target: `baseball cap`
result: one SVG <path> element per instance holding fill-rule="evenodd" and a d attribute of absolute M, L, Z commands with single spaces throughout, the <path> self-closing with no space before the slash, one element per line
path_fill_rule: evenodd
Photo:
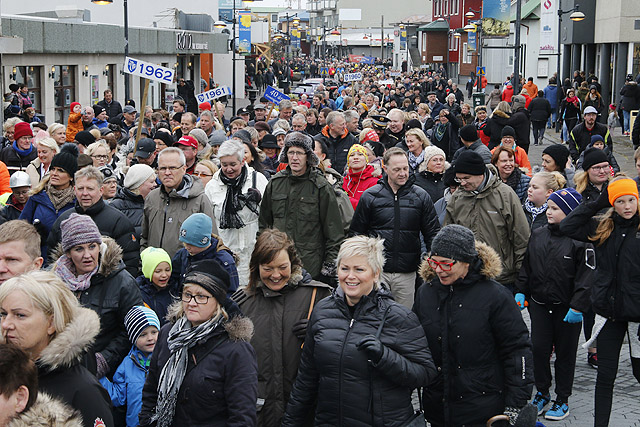
<path fill-rule="evenodd" d="M 241 116 L 242 115 L 248 115 L 251 113 L 245 108 L 241 108 L 237 111 L 237 115 Z"/>
<path fill-rule="evenodd" d="M 254 106 L 254 110 L 256 110 L 261 109 L 266 110 L 266 108 L 265 104 L 261 103 L 259 103 Z"/>
<path fill-rule="evenodd" d="M 133 113 L 137 111 L 136 108 L 130 105 L 126 105 L 123 109 L 123 113 Z"/>
<path fill-rule="evenodd" d="M 155 141 L 150 138 L 142 138 L 138 141 L 137 150 L 135 153 L 135 157 L 138 157 L 146 159 L 156 150 L 156 146 Z"/>
<path fill-rule="evenodd" d="M 595 107 L 591 106 L 587 106 L 584 110 L 583 114 L 585 115 L 588 114 L 598 114 L 598 112 Z"/>
<path fill-rule="evenodd" d="M 175 144 L 178 144 L 190 147 L 196 149 L 198 148 L 198 144 L 197 140 L 193 137 L 189 135 L 185 136 L 184 136 L 178 140 Z"/>

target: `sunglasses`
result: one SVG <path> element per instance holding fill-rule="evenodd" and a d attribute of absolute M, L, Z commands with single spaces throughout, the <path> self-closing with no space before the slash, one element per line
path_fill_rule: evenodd
<path fill-rule="evenodd" d="M 440 262 L 433 259 L 429 257 L 427 261 L 429 265 L 433 270 L 437 270 L 438 266 L 443 272 L 449 271 L 452 269 L 453 265 L 457 263 L 456 259 L 452 262 Z"/>

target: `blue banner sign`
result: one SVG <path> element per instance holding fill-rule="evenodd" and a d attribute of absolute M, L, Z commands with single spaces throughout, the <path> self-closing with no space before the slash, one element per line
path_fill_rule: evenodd
<path fill-rule="evenodd" d="M 279 104 L 282 100 L 288 100 L 291 98 L 290 97 L 279 91 L 271 86 L 268 86 L 265 91 L 264 95 L 263 95 L 266 99 L 275 104 Z"/>

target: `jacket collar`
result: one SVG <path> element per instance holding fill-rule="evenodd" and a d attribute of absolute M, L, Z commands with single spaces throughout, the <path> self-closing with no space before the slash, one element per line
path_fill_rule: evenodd
<path fill-rule="evenodd" d="M 100 212 L 104 209 L 106 205 L 101 197 L 95 204 L 86 209 L 80 206 L 79 202 L 76 199 L 75 209 L 77 213 L 87 215 L 92 217 Z"/>

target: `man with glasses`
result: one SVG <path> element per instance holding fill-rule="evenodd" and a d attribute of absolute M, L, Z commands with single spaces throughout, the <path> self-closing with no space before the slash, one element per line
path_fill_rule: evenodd
<path fill-rule="evenodd" d="M 198 212 L 204 213 L 212 219 L 213 233 L 218 233 L 214 218 L 212 205 L 204 192 L 204 187 L 199 179 L 194 178 L 186 173 L 186 160 L 183 151 L 174 147 L 170 147 L 161 151 L 158 155 L 158 177 L 162 185 L 151 191 L 145 200 L 144 212 L 142 224 L 142 236 L 141 245 L 143 249 L 149 246 L 164 248 L 171 257 L 182 247 L 179 239 L 181 224 L 192 214 Z"/>
<path fill-rule="evenodd" d="M 14 144 L 10 144 L 3 148 L 0 154 L 0 160 L 7 166 L 10 175 L 19 170 L 25 171 L 31 161 L 37 158 L 37 149 L 32 145 L 33 133 L 30 124 L 25 122 L 17 122 L 14 127 Z"/>
<path fill-rule="evenodd" d="M 440 229 L 433 203 L 428 193 L 420 187 L 414 184 L 416 176 L 410 172 L 407 154 L 401 148 L 393 147 L 385 152 L 383 159 L 385 175 L 380 182 L 363 193 L 358 203 L 351 225 L 350 234 L 378 236 L 384 239 L 386 261 L 381 277 L 382 282 L 388 285 L 396 301 L 408 308 L 413 307 L 415 290 L 416 272 L 420 262 L 422 250 L 420 236 L 424 239 L 426 251 L 430 252 L 431 242 Z"/>
<path fill-rule="evenodd" d="M 345 237 L 340 209 L 332 187 L 318 168 L 319 160 L 313 150 L 313 138 L 299 132 L 293 132 L 286 136 L 284 147 L 280 156 L 280 162 L 288 165 L 286 169 L 276 174 L 266 186 L 260 207 L 259 231 L 269 228 L 275 228 L 288 234 L 295 243 L 296 248 L 305 268 L 314 279 L 325 276 L 324 281 L 334 277 L 336 272 L 335 261 L 340 245 Z"/>
<path fill-rule="evenodd" d="M 453 165 L 456 176 L 456 181 L 460 186 L 447 205 L 444 224 L 456 224 L 465 226 L 473 231 L 477 240 L 484 242 L 490 246 L 501 256 L 503 272 L 495 279 L 512 291 L 525 254 L 530 233 L 530 229 L 518 196 L 507 184 L 503 183 L 493 165 L 486 165 L 479 154 L 470 150 L 461 153 Z"/>

